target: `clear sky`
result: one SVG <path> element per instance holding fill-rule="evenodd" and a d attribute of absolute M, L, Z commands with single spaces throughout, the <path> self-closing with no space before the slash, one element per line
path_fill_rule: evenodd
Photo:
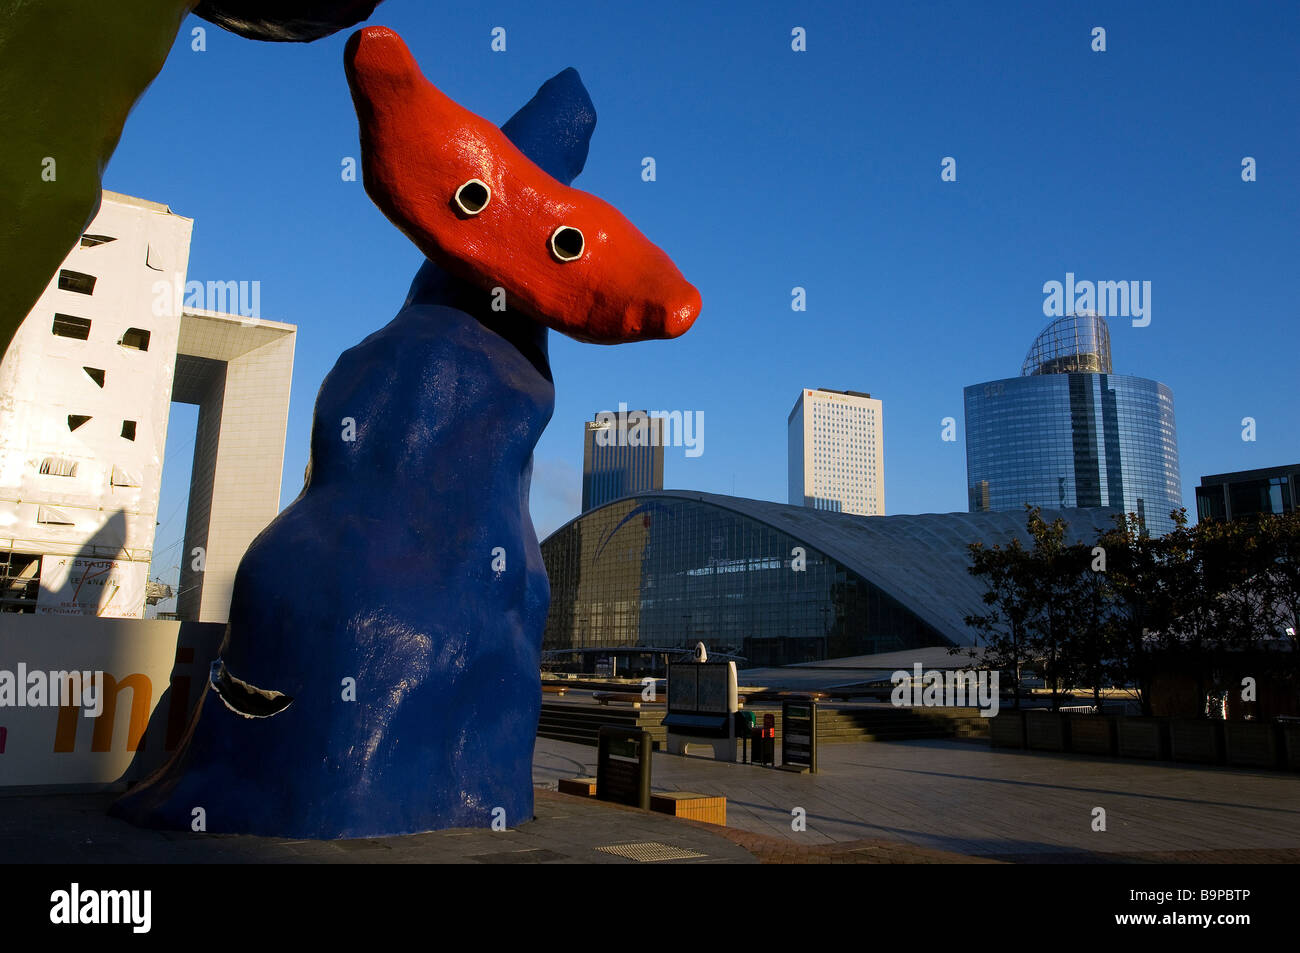
<path fill-rule="evenodd" d="M 676 261 L 704 298 L 697 325 L 678 341 L 599 347 L 551 335 L 557 410 L 537 449 L 532 511 L 542 537 L 579 512 L 583 421 L 624 401 L 631 407 L 704 413 L 703 455 L 667 450 L 666 485 L 782 501 L 786 500 L 786 416 L 803 386 L 861 390 L 883 399 L 887 513 L 966 510 L 962 386 L 1014 375 L 1045 318 L 1043 284 L 1073 271 L 1078 279 L 1151 281 L 1150 326 L 1111 319 L 1115 371 L 1161 379 L 1174 390 L 1185 499 L 1191 511 L 1200 474 L 1296 462 L 1300 449 L 1295 413 L 1300 206 L 1300 6 L 1292 2 L 748 3 L 443 3 L 385 0 L 373 20 L 403 34 L 429 79 L 466 107 L 500 124 L 556 71 L 577 67 L 600 117 L 580 187 L 613 203 Z M 282 502 L 300 491 L 315 393 L 338 354 L 395 316 L 422 256 L 373 206 L 360 183 L 341 180 L 342 159 L 358 155 L 356 122 L 341 64 L 347 32 L 310 45 L 254 43 L 190 18 L 161 74 L 133 113 L 104 180 L 106 188 L 166 203 L 195 220 L 189 278 L 260 281 L 262 316 L 299 326 Z M 156 549 L 179 555 L 194 413 L 174 407 Z M 943 417 L 958 420 L 958 441 L 940 440 Z M 941 182 L 941 159 L 955 157 L 957 181 Z M 791 311 L 793 287 L 806 288 L 807 312 Z M 491 51 L 492 28 L 506 28 L 506 52 Z M 1257 160 L 1257 182 L 1242 182 L 1244 156 Z M 1256 441 L 1242 441 L 1242 417 L 1256 418 Z M 791 50 L 792 28 L 806 29 L 806 52 Z M 206 27 L 206 51 L 193 51 L 191 29 Z M 656 159 L 656 182 L 641 179 L 645 156 Z M 1095 26 L 1106 29 L 1106 52 L 1092 51 Z"/>

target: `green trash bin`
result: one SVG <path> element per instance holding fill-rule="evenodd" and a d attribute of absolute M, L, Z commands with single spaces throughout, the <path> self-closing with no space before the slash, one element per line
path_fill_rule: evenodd
<path fill-rule="evenodd" d="M 748 763 L 750 759 L 749 752 L 749 745 L 756 726 L 756 716 L 754 712 L 745 710 L 739 710 L 734 714 L 735 722 L 735 735 L 742 740 L 743 762 Z"/>

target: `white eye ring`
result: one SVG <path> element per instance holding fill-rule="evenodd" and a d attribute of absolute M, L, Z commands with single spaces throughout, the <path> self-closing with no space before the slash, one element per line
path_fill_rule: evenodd
<path fill-rule="evenodd" d="M 477 215 L 485 209 L 491 200 L 491 189 L 486 183 L 479 179 L 473 178 L 463 184 L 457 189 L 453 199 L 454 203 L 463 214 L 471 217 Z"/>
<path fill-rule="evenodd" d="M 574 261 L 582 257 L 585 251 L 585 239 L 582 232 L 577 227 L 562 225 L 555 229 L 550 238 L 550 249 L 555 258 L 562 262 Z"/>

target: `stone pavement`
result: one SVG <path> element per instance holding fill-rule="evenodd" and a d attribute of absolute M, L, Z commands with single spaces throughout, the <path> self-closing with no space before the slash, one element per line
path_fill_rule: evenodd
<path fill-rule="evenodd" d="M 11 863 L 486 863 L 632 863 L 636 861 L 597 848 L 630 844 L 656 843 L 692 855 L 676 859 L 697 863 L 755 863 L 754 855 L 708 826 L 681 822 L 665 816 L 607 805 L 542 790 L 537 793 L 535 820 L 509 831 L 453 830 L 399 837 L 322 841 L 143 830 L 105 814 L 113 794 L 0 797 L 0 862 Z"/>
<path fill-rule="evenodd" d="M 142 830 L 105 814 L 113 794 L 76 794 L 0 797 L 0 863 L 479 863 L 483 864 L 606 863 L 918 863 L 966 862 L 969 858 L 897 844 L 813 846 L 710 825 L 537 789 L 535 819 L 510 831 L 454 830 L 385 838 L 325 841 Z M 629 848 L 631 853 L 621 854 L 600 848 Z"/>
<path fill-rule="evenodd" d="M 985 742 L 937 741 L 822 745 L 818 775 L 799 775 L 760 766 L 719 763 L 704 757 L 683 758 L 655 752 L 652 787 L 727 796 L 728 827 L 805 848 L 823 847 L 835 854 L 870 846 L 938 850 L 974 857 L 1022 862 L 1300 862 L 1300 775 L 1282 773 L 994 749 Z M 594 772 L 595 748 L 539 738 L 533 775 L 538 784 Z M 798 860 L 799 853 L 785 853 L 765 841 L 749 847 L 761 859 Z M 806 812 L 806 831 L 792 831 L 793 809 Z M 1105 810 L 1106 831 L 1093 831 L 1094 808 Z"/>
<path fill-rule="evenodd" d="M 536 819 L 509 831 L 459 830 L 341 842 L 146 831 L 107 816 L 108 794 L 0 796 L 0 863 L 638 863 L 787 863 L 1300 862 L 1300 776 L 991 749 L 984 742 L 928 741 L 823 746 L 819 775 L 798 775 L 764 767 L 654 754 L 653 787 L 728 796 L 727 829 L 555 793 L 557 779 L 594 774 L 595 749 L 539 738 L 534 766 Z M 1107 831 L 1091 831 L 1094 807 L 1106 809 Z M 793 831 L 791 811 L 798 806 L 806 812 L 806 831 Z M 625 855 L 599 849 L 637 845 Z"/>

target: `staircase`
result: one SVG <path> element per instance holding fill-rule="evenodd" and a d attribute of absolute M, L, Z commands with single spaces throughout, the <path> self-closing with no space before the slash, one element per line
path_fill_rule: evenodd
<path fill-rule="evenodd" d="M 988 738 L 988 723 L 975 708 L 914 708 L 868 707 L 837 708 L 821 706 L 818 710 L 818 742 L 822 744 L 912 740 L 938 738 Z M 649 731 L 656 747 L 664 747 L 667 732 L 661 724 L 666 710 L 661 706 L 634 709 L 624 706 L 542 701 L 538 732 L 540 737 L 592 746 L 596 746 L 600 726 L 608 725 Z M 758 722 L 762 724 L 764 713 L 776 714 L 776 739 L 779 746 L 782 735 L 780 708 L 754 707 Z"/>
<path fill-rule="evenodd" d="M 598 744 L 599 729 L 603 724 L 628 729 L 648 730 L 657 748 L 666 744 L 666 731 L 661 724 L 666 712 L 663 706 L 634 709 L 629 706 L 567 703 L 543 701 L 537 734 L 541 737 L 593 746 Z"/>
<path fill-rule="evenodd" d="M 867 708 L 818 708 L 818 739 L 821 744 L 914 740 L 938 738 L 968 738 L 988 736 L 987 720 L 980 717 L 976 708 L 952 708 L 948 709 L 871 707 Z"/>

